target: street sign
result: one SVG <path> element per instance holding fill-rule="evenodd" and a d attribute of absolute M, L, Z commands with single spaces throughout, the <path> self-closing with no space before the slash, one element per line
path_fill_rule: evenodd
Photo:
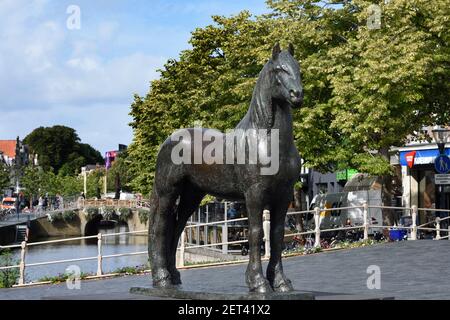
<path fill-rule="evenodd" d="M 439 155 L 435 160 L 435 167 L 436 171 L 440 174 L 447 174 L 450 170 L 450 158 L 446 155 Z"/>
<path fill-rule="evenodd" d="M 446 185 L 450 184 L 450 174 L 435 174 L 435 184 L 438 185 Z"/>

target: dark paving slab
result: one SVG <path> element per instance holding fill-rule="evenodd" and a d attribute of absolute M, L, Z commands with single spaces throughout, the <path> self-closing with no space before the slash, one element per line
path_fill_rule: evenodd
<path fill-rule="evenodd" d="M 312 255 L 288 258 L 284 260 L 285 273 L 292 281 L 295 289 L 316 294 L 316 299 L 351 299 L 354 294 L 354 299 L 372 297 L 393 297 L 397 299 L 450 299 L 450 241 L 419 240 L 385 244 L 369 247 L 329 252 Z M 143 299 L 144 296 L 129 294 L 130 287 L 143 287 L 151 285 L 151 275 L 137 275 L 110 279 L 82 281 L 80 290 L 69 290 L 65 284 L 40 286 L 24 288 L 0 289 L 0 299 L 75 299 Z M 181 270 L 184 289 L 193 291 L 233 293 L 246 291 L 244 276 L 246 264 Z M 381 289 L 367 289 L 368 276 L 367 268 L 372 265 L 379 266 L 381 274 Z M 156 297 L 144 297 L 147 299 L 162 299 Z"/>

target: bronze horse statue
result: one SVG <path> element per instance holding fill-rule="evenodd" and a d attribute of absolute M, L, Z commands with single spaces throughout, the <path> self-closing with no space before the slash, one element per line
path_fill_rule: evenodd
<path fill-rule="evenodd" d="M 257 137 L 257 149 L 263 149 L 267 152 L 279 151 L 277 172 L 261 174 L 261 169 L 264 165 L 260 163 L 240 163 L 235 161 L 238 154 L 234 154 L 234 162 L 202 163 L 174 163 L 172 156 L 179 139 L 173 137 L 175 133 L 162 144 L 157 157 L 155 180 L 151 198 L 149 225 L 149 255 L 152 273 L 153 286 L 159 288 L 175 288 L 181 284 L 180 274 L 176 268 L 176 253 L 179 240 L 189 218 L 198 208 L 203 197 L 207 194 L 230 200 L 244 200 L 247 208 L 249 227 L 249 234 L 248 238 L 250 251 L 249 263 L 245 275 L 250 291 L 261 293 L 293 291 L 291 281 L 284 275 L 281 258 L 284 242 L 284 227 L 287 208 L 293 196 L 293 186 L 300 173 L 300 157 L 294 143 L 293 130 L 292 108 L 301 107 L 303 100 L 303 91 L 299 64 L 294 57 L 294 50 L 292 44 L 287 51 L 281 51 L 279 44 L 275 44 L 271 58 L 265 65 L 259 75 L 248 112 L 234 130 L 236 140 L 241 141 L 247 130 L 257 134 L 261 130 L 278 133 L 278 137 Z M 192 135 L 198 134 L 204 138 L 199 144 L 188 140 L 182 142 L 191 155 L 185 154 L 191 160 L 196 151 L 202 154 L 207 146 L 205 141 L 212 141 L 212 137 L 228 137 L 233 131 L 225 134 L 212 129 L 189 128 L 184 130 Z M 260 247 L 263 234 L 262 223 L 264 209 L 270 210 L 271 229 L 270 234 L 271 255 L 265 279 L 262 269 Z M 247 153 L 252 146 L 247 143 L 244 149 Z M 276 142 L 276 151 L 272 142 Z"/>

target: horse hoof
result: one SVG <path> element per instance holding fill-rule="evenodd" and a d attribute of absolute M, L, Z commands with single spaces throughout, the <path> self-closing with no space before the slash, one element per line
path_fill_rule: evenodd
<path fill-rule="evenodd" d="M 268 281 L 266 280 L 258 284 L 257 284 L 253 286 L 250 285 L 250 292 L 260 293 L 261 294 L 272 293 L 273 291 L 273 290 Z"/>
<path fill-rule="evenodd" d="M 171 275 L 167 270 L 163 269 L 155 269 L 152 273 L 153 283 L 153 287 L 156 288 L 163 288 L 168 289 L 175 288 L 175 285 L 173 284 Z"/>
<path fill-rule="evenodd" d="M 182 284 L 181 277 L 179 272 L 175 272 L 177 273 L 171 273 L 171 283 L 174 285 L 180 285 Z"/>
<path fill-rule="evenodd" d="M 279 283 L 274 283 L 273 288 L 274 291 L 277 292 L 290 292 L 294 290 L 294 289 L 290 280 L 289 279 L 285 279 L 278 282 Z"/>
<path fill-rule="evenodd" d="M 154 288 L 163 289 L 178 289 L 180 286 L 176 284 L 175 284 L 169 279 L 160 279 L 162 280 L 153 281 L 153 286 Z"/>

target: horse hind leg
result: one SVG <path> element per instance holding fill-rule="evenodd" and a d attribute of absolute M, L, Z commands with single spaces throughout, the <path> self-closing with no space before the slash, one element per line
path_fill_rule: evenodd
<path fill-rule="evenodd" d="M 203 192 L 195 190 L 189 186 L 184 189 L 180 197 L 180 201 L 177 210 L 177 214 L 175 218 L 176 219 L 174 223 L 175 227 L 171 241 L 169 254 L 167 258 L 169 263 L 168 269 L 170 273 L 173 285 L 181 285 L 181 277 L 179 272 L 176 267 L 176 259 L 177 249 L 180 237 L 182 233 L 185 228 L 187 222 L 190 217 L 198 208 L 201 201 L 205 195 Z"/>
<path fill-rule="evenodd" d="M 156 196 L 154 196 L 154 208 L 150 213 L 152 217 L 149 226 L 149 256 L 151 265 L 153 284 L 154 287 L 166 288 L 172 286 L 171 276 L 168 267 L 167 253 L 169 249 L 168 240 L 173 235 L 174 225 L 172 217 L 174 214 L 175 201 L 177 196 L 175 192 Z"/>

